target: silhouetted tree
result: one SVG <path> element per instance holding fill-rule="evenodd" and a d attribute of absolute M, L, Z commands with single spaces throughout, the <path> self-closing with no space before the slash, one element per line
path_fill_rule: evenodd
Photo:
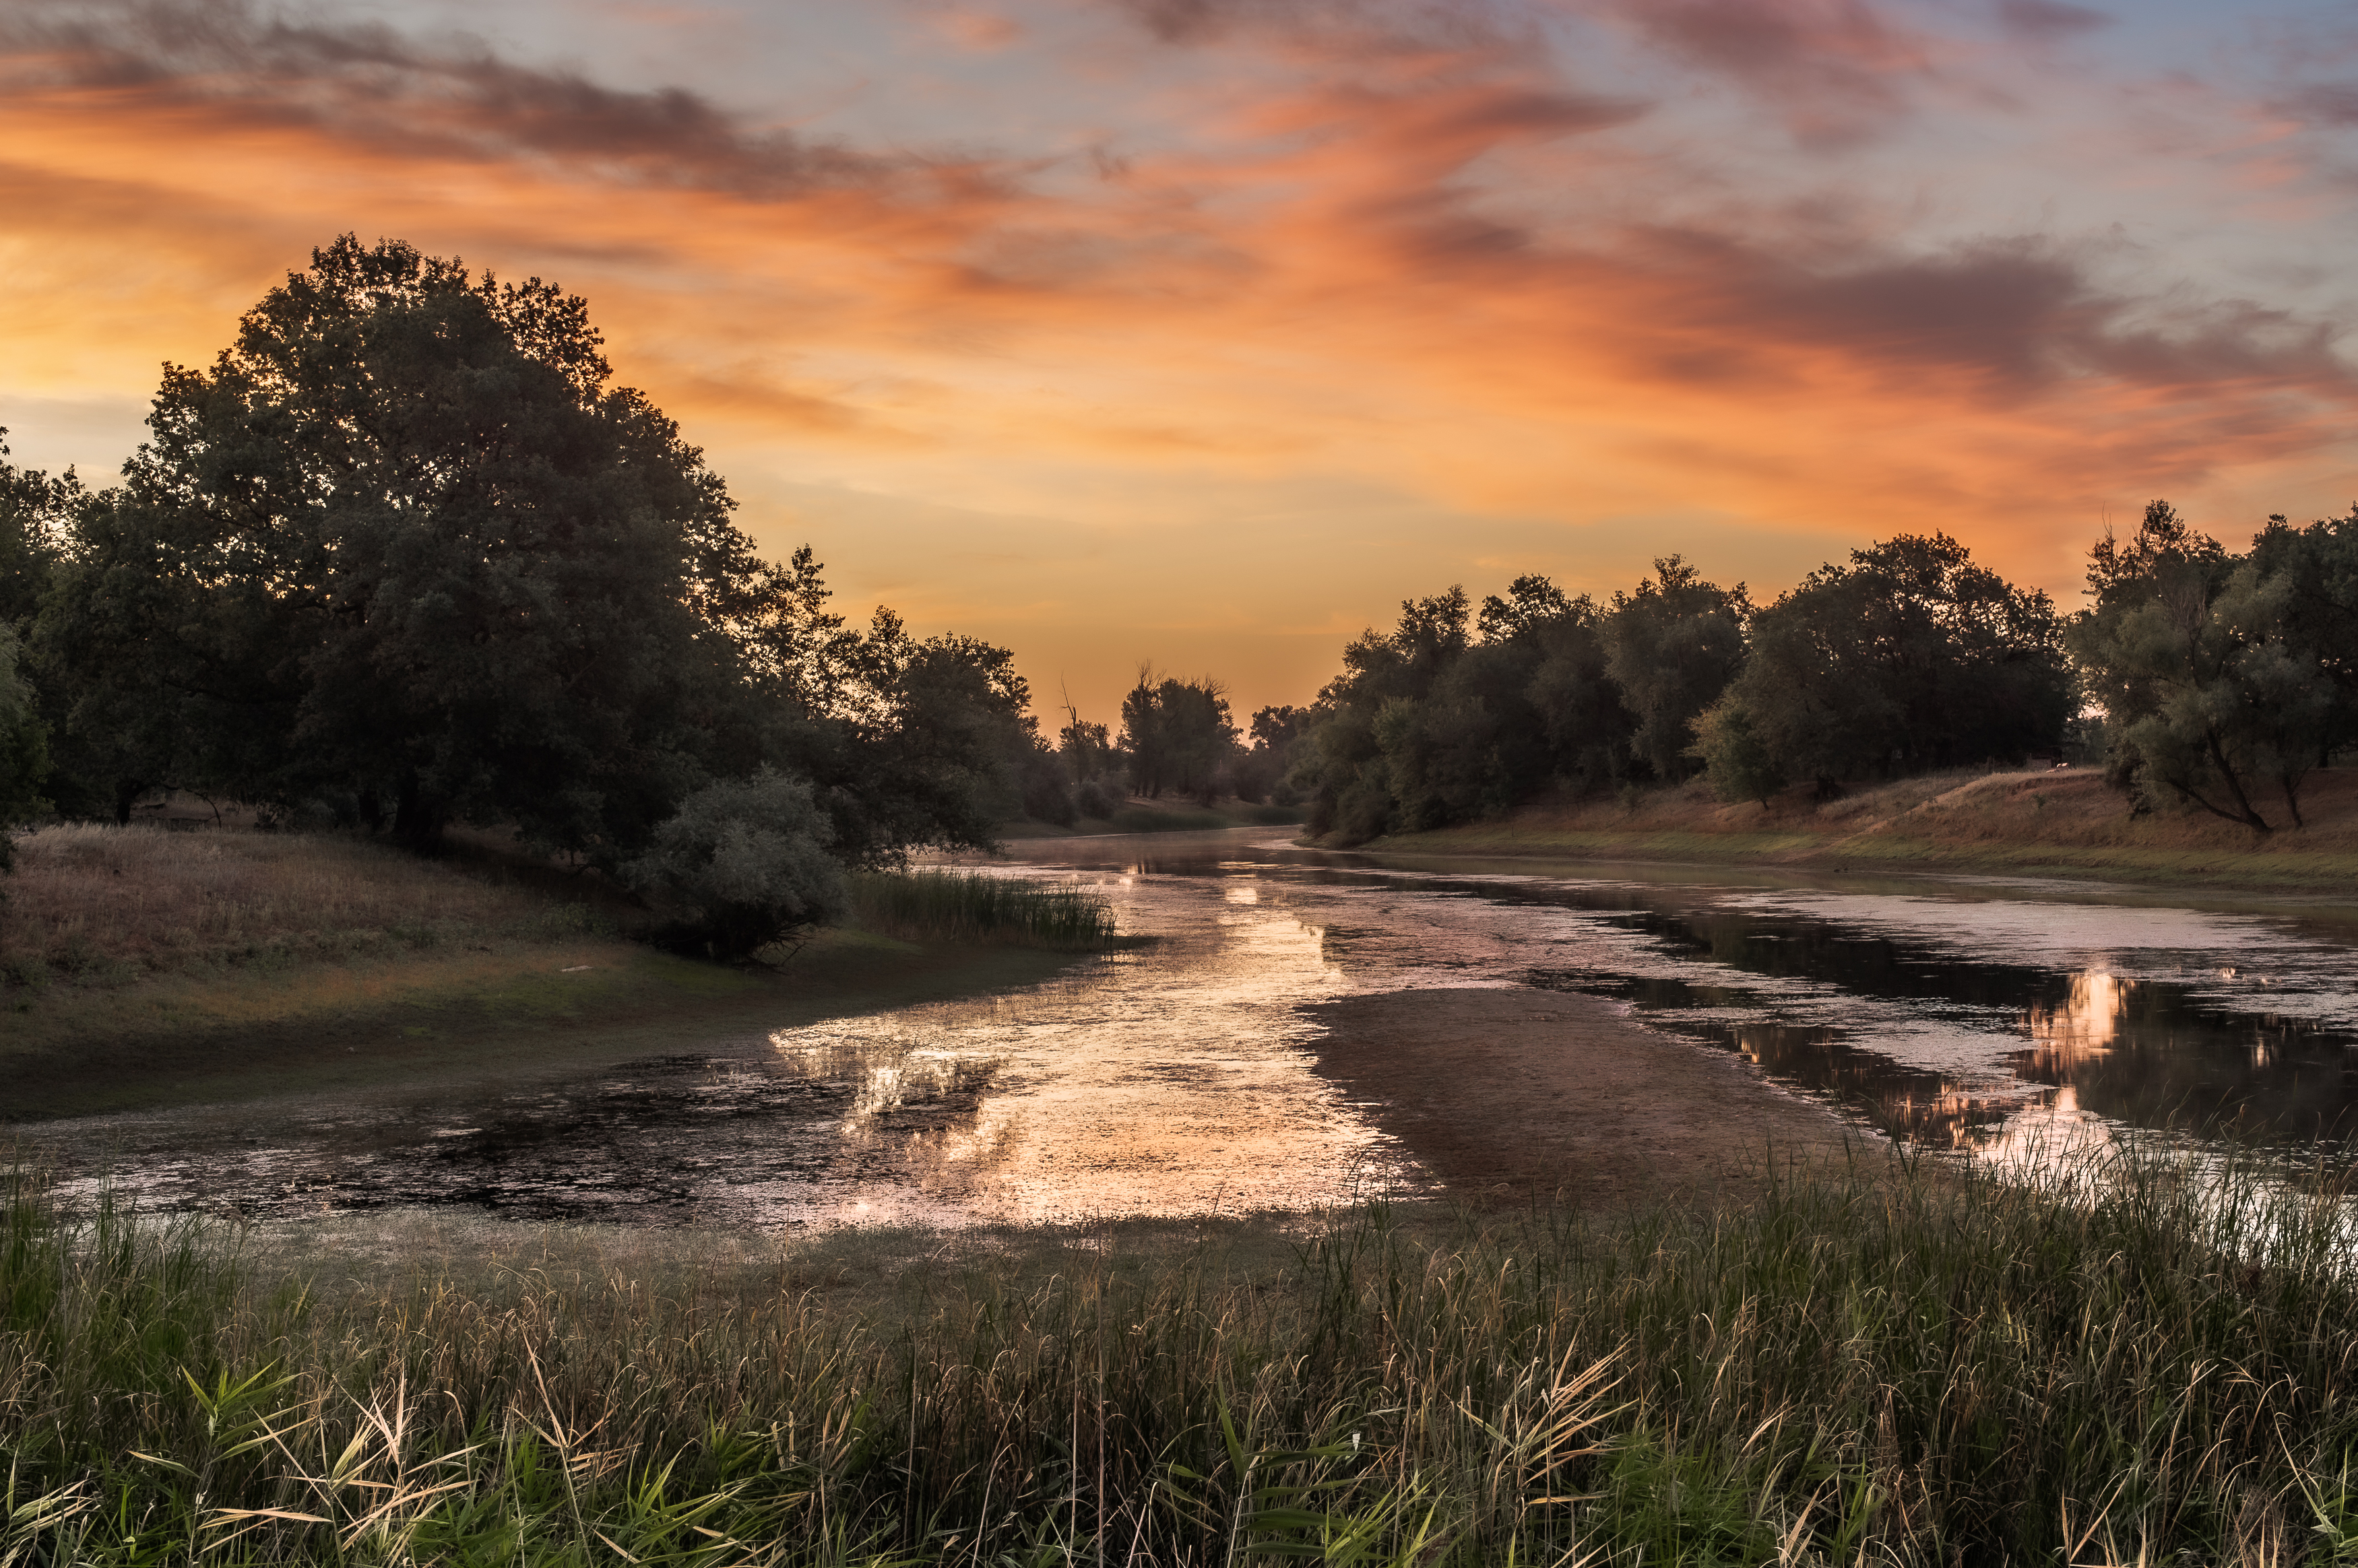
<path fill-rule="evenodd" d="M 2285 563 L 2273 571 L 2228 554 L 2216 541 L 2196 533 L 2163 501 L 2150 503 L 2135 538 L 2124 548 L 2109 534 L 2092 549 L 2088 583 L 2095 603 L 2070 629 L 2090 693 L 2106 710 L 2110 776 L 2135 788 L 2161 787 L 2186 803 L 2266 833 L 2274 827 L 2258 809 L 2254 784 L 2264 780 L 2277 784 L 2294 825 L 2301 823 L 2298 795 L 2303 777 L 2333 739 L 2342 696 L 2326 665 L 2333 633 L 2300 614 L 2293 566 L 2301 553 L 2280 541 L 2269 552 Z"/>
<path fill-rule="evenodd" d="M 1717 698 L 1743 665 L 1750 605 L 1743 583 L 1726 590 L 1703 579 L 1695 568 L 1676 554 L 1655 560 L 1655 578 L 1642 580 L 1631 593 L 1616 593 L 1604 629 L 1607 668 L 1635 724 L 1630 741 L 1633 752 L 1664 781 L 1675 781 L 1692 773 L 1693 720 Z"/>
<path fill-rule="evenodd" d="M 1850 564 L 1823 566 L 1752 620 L 1750 660 L 1728 690 L 1729 707 L 1713 744 L 1725 756 L 1742 735 L 1765 747 L 1776 771 L 1823 782 L 2020 757 L 2058 744 L 2072 705 L 2072 677 L 2063 652 L 2061 620 L 2044 593 L 2017 588 L 1971 560 L 1967 548 L 1944 535 L 1902 535 L 1852 554 Z"/>
<path fill-rule="evenodd" d="M 1316 713 L 1309 707 L 1271 704 L 1254 712 L 1249 724 L 1249 748 L 1234 764 L 1237 793 L 1241 799 L 1257 802 L 1291 793 L 1285 782 L 1293 766 L 1297 747 L 1314 722 Z"/>
<path fill-rule="evenodd" d="M 1008 650 L 955 634 L 916 639 L 886 610 L 859 632 L 829 610 L 820 567 L 806 547 L 784 565 L 762 561 L 732 522 L 726 486 L 641 394 L 613 387 L 583 302 L 537 280 L 507 286 L 390 241 L 370 249 L 346 235 L 264 297 L 210 370 L 170 368 L 122 489 L 79 500 L 38 622 L 42 666 L 73 672 L 70 737 L 111 773 L 120 805 L 156 783 L 200 784 L 260 803 L 319 803 L 423 842 L 454 816 L 497 823 L 610 867 L 641 856 L 664 825 L 708 816 L 749 780 L 773 780 L 745 798 L 806 798 L 826 827 L 805 836 L 841 865 L 892 865 L 915 845 L 986 846 L 1045 756 Z"/>
<path fill-rule="evenodd" d="M 1121 746 L 1128 757 L 1132 789 L 1153 798 L 1167 788 L 1208 803 L 1214 797 L 1238 743 L 1223 684 L 1210 676 L 1184 681 L 1168 676 L 1158 681 L 1151 665 L 1141 665 L 1136 686 L 1123 700 Z"/>

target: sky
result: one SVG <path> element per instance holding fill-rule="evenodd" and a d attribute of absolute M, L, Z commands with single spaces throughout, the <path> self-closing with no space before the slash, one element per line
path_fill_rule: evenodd
<path fill-rule="evenodd" d="M 644 388 L 729 481 L 745 528 L 771 554 L 811 543 L 847 611 L 890 603 L 920 633 L 953 629 L 1011 646 L 1041 706 L 1109 720 L 1141 664 L 1224 679 L 1238 712 L 1312 697 L 1352 635 L 1455 582 L 1479 597 L 1530 571 L 1602 598 L 1675 551 L 1768 600 L 1822 562 L 1896 533 L 1948 532 L 2006 575 L 2076 606 L 2088 543 L 2158 496 L 2234 546 L 2272 514 L 2340 515 L 2358 499 L 2358 13 L 2337 4 L 2083 5 L 2058 0 L 336 0 L 289 7 L 226 0 L 0 0 L 0 413 L 16 464 L 110 479 L 137 442 L 162 364 L 209 362 L 244 309 L 340 232 L 390 239 L 586 296 L 621 382 Z"/>

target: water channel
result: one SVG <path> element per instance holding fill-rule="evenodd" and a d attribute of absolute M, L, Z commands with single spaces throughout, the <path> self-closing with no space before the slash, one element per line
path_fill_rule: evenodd
<path fill-rule="evenodd" d="M 2069 1141 L 2238 1140 L 2336 1163 L 2358 1155 L 2358 930 L 2286 908 L 2200 909 L 2083 883 L 1806 876 L 1686 867 L 1412 860 L 1303 850 L 1280 828 L 1042 841 L 1017 845 L 1007 873 L 1068 879 L 1098 890 L 1146 946 L 1079 961 L 1047 983 L 983 999 L 713 1039 L 707 1047 L 553 1079 L 50 1123 L 34 1137 L 151 1206 L 222 1208 L 270 1219 L 453 1206 L 514 1218 L 784 1228 L 851 1223 L 965 1224 L 1313 1207 L 1438 1185 L 1372 1105 L 1319 1069 L 1320 1003 L 1436 989 L 1496 989 L 1595 997 L 1697 1050 L 1737 1053 L 1773 1085 L 1831 1106 L 1866 1135 L 2025 1160 Z"/>

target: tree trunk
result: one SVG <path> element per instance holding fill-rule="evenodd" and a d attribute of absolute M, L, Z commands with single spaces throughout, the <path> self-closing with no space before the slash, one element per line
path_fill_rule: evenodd
<path fill-rule="evenodd" d="M 394 835 L 399 841 L 416 849 L 430 849 L 438 844 L 447 820 L 447 811 L 442 803 L 428 796 L 415 780 L 404 780 L 398 793 Z"/>

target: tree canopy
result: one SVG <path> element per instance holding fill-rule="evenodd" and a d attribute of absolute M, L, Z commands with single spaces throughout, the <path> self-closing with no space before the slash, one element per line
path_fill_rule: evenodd
<path fill-rule="evenodd" d="M 644 394 L 615 384 L 584 301 L 536 278 L 511 285 L 390 240 L 369 247 L 347 234 L 263 297 L 211 367 L 168 366 L 141 446 L 116 489 L 86 495 L 73 481 L 0 473 L 0 552 L 38 559 L 38 584 L 13 571 L 0 617 L 32 617 L 34 665 L 58 708 L 74 768 L 119 806 L 158 784 L 202 789 L 289 811 L 320 812 L 428 843 L 452 820 L 503 824 L 532 843 L 659 880 L 717 846 L 756 844 L 805 891 L 777 899 L 707 896 L 741 944 L 746 920 L 822 907 L 808 853 L 853 867 L 892 863 L 917 844 L 986 845 L 1039 743 L 1008 651 L 954 634 L 917 639 L 884 609 L 860 633 L 834 613 L 813 553 L 768 563 L 734 523 L 727 486 Z M 779 806 L 795 846 L 731 836 L 727 823 L 763 801 Z"/>

